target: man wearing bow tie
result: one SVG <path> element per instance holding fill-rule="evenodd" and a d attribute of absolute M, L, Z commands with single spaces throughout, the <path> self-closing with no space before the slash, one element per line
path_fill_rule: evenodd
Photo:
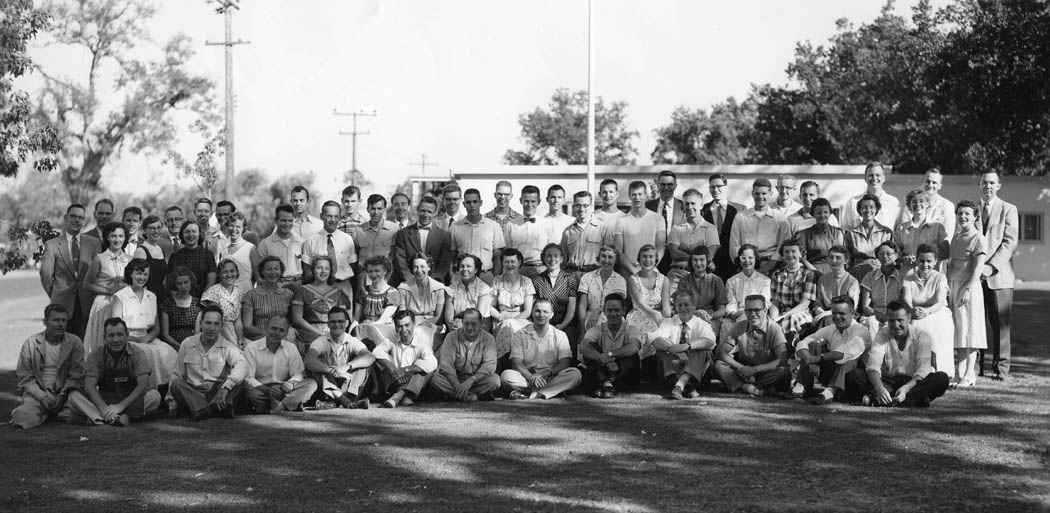
<path fill-rule="evenodd" d="M 1018 212 L 1016 206 L 998 198 L 998 192 L 1001 187 L 1000 177 L 995 171 L 982 174 L 980 183 L 981 201 L 981 230 L 987 240 L 988 256 L 982 271 L 982 283 L 987 324 L 988 349 L 982 352 L 980 369 L 983 376 L 984 368 L 984 352 L 991 352 L 995 379 L 1007 380 L 1010 368 L 1010 321 L 1015 277 L 1012 262 L 1012 258 L 1018 242 Z"/>
<path fill-rule="evenodd" d="M 505 231 L 507 247 L 517 248 L 524 255 L 524 261 L 520 271 L 522 275 L 530 278 L 541 273 L 545 270 L 541 262 L 540 255 L 542 248 L 551 241 L 547 239 L 547 232 L 543 223 L 537 222 L 537 212 L 540 200 L 540 191 L 537 186 L 529 185 L 523 188 L 520 197 L 522 208 L 522 218 L 512 221 L 506 225 Z"/>
<path fill-rule="evenodd" d="M 421 199 L 417 209 L 417 222 L 397 232 L 394 237 L 391 252 L 391 258 L 394 264 L 394 275 L 390 285 L 399 284 L 411 275 L 411 262 L 418 254 L 432 258 L 431 277 L 439 282 L 448 283 L 453 255 L 450 233 L 433 224 L 438 208 L 437 200 L 427 195 Z"/>
<path fill-rule="evenodd" d="M 64 229 L 62 234 L 47 241 L 40 265 L 40 279 L 43 288 L 50 298 L 50 303 L 61 304 L 68 312 L 68 331 L 78 337 L 83 337 L 92 298 L 86 291 L 82 291 L 84 278 L 93 259 L 100 251 L 100 241 L 96 238 L 83 236 L 81 232 L 86 216 L 85 206 L 78 204 L 72 204 L 67 208 L 64 220 Z"/>

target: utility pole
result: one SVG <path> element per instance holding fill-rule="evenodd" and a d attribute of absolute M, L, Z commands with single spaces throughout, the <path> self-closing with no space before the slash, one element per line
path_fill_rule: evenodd
<path fill-rule="evenodd" d="M 595 56 L 594 33 L 595 24 L 593 0 L 588 0 L 588 63 L 587 90 L 588 104 L 587 127 L 587 190 L 595 194 L 595 110 L 594 87 L 594 76 Z"/>
<path fill-rule="evenodd" d="M 419 162 L 410 163 L 409 165 L 416 166 L 420 166 L 420 176 L 426 176 L 426 170 L 427 166 L 434 166 L 439 164 L 437 162 L 427 161 L 427 158 L 425 154 L 421 154 L 421 158 Z"/>
<path fill-rule="evenodd" d="M 233 45 L 248 44 L 250 41 L 240 40 L 233 40 L 232 22 L 234 10 L 239 9 L 239 0 L 209 0 L 217 5 L 216 12 L 225 15 L 225 40 L 220 42 L 206 41 L 206 46 L 225 46 L 225 113 L 224 148 L 226 158 L 225 187 L 225 199 L 232 201 L 234 181 L 234 101 L 235 103 L 233 84 Z"/>
<path fill-rule="evenodd" d="M 362 132 L 357 130 L 357 121 L 359 116 L 376 117 L 376 111 L 340 112 L 333 108 L 333 115 L 340 116 L 350 116 L 352 119 L 352 129 L 350 132 L 342 131 L 339 132 L 340 135 L 350 135 L 352 139 L 352 151 L 351 182 L 353 186 L 358 171 L 357 166 L 357 135 L 369 135 L 371 133 L 366 131 Z"/>

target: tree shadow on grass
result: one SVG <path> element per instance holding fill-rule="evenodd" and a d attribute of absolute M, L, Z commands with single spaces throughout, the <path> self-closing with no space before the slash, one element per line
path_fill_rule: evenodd
<path fill-rule="evenodd" d="M 928 410 L 876 409 L 839 405 L 815 407 L 797 401 L 755 400 L 716 394 L 697 401 L 669 402 L 645 393 L 604 402 L 581 397 L 543 402 L 495 402 L 466 407 L 442 403 L 397 410 L 333 411 L 200 422 L 156 420 L 123 429 L 49 424 L 31 432 L 3 431 L 0 437 L 5 463 L 0 489 L 0 510 L 13 511 L 184 509 L 200 510 L 361 511 L 395 508 L 410 511 L 690 511 L 964 511 L 996 507 L 1002 511 L 1029 511 L 1046 507 L 1050 484 L 1046 469 L 1050 422 L 1046 382 L 1029 393 L 988 388 L 952 392 Z M 9 390 L 14 378 L 3 373 L 0 389 Z"/>

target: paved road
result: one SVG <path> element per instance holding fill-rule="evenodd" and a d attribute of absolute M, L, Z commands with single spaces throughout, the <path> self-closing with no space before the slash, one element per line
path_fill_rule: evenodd
<path fill-rule="evenodd" d="M 10 370 L 15 368 L 19 350 L 23 341 L 32 333 L 42 330 L 42 312 L 47 303 L 47 299 L 40 286 L 38 275 L 35 271 L 16 271 L 0 277 L 0 370 Z"/>

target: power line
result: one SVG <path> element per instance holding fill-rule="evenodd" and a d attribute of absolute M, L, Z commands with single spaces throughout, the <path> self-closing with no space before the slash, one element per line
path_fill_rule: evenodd
<path fill-rule="evenodd" d="M 427 166 L 435 166 L 439 164 L 437 162 L 427 161 L 427 158 L 425 154 L 421 154 L 421 158 L 419 162 L 409 163 L 409 165 L 416 166 L 420 166 L 420 176 L 426 176 L 426 170 Z"/>
<path fill-rule="evenodd" d="M 227 200 L 232 200 L 235 168 L 234 163 L 234 109 L 235 103 L 233 83 L 233 46 L 251 43 L 244 40 L 233 40 L 233 32 L 232 27 L 233 11 L 239 9 L 239 0 L 210 0 L 209 2 L 217 5 L 216 12 L 225 16 L 225 40 L 217 42 L 206 41 L 206 46 L 225 46 L 225 113 L 224 148 L 226 159 L 226 177 L 224 194 Z"/>
<path fill-rule="evenodd" d="M 352 139 L 352 155 L 351 178 L 352 185 L 358 171 L 357 166 L 357 139 L 358 135 L 367 135 L 371 133 L 367 131 L 358 131 L 357 126 L 358 117 L 376 117 L 376 111 L 365 111 L 343 112 L 333 109 L 333 115 L 340 116 L 350 116 L 352 119 L 352 130 L 348 132 L 344 131 L 339 132 L 340 135 L 349 135 Z"/>

